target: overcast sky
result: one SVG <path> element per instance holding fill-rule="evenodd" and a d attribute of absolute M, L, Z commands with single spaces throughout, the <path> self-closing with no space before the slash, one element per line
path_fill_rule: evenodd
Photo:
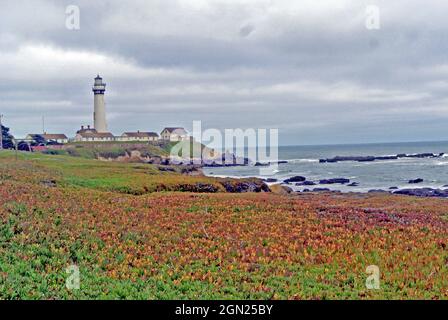
<path fill-rule="evenodd" d="M 448 0 L 373 0 L 369 1 L 357 0 L 135 0 L 122 1 L 84 0 L 0 0 L 0 113 L 5 115 L 4 121 L 18 137 L 42 130 L 42 115 L 46 120 L 46 131 L 54 133 L 63 132 L 72 137 L 81 124 L 92 124 L 93 102 L 92 83 L 98 72 L 107 84 L 106 98 L 109 128 L 116 135 L 132 130 L 159 131 L 166 126 L 183 126 L 191 130 L 192 120 L 202 120 L 204 128 L 279 128 L 280 144 L 321 144 L 396 141 L 448 140 L 448 18 Z M 70 30 L 66 28 L 67 5 L 77 5 L 80 10 L 80 30 Z M 366 19 L 373 17 L 365 12 L 368 5 L 376 5 L 380 10 L 380 29 L 366 28 Z"/>

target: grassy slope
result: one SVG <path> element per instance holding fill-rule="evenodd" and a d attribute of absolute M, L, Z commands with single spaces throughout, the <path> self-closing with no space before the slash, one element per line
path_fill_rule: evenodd
<path fill-rule="evenodd" d="M 448 221 L 446 200 L 391 196 L 350 196 L 331 195 L 284 196 L 269 194 L 237 194 L 155 193 L 138 196 L 112 192 L 117 186 L 130 185 L 134 188 L 151 177 L 166 178 L 150 166 L 109 163 L 58 156 L 51 157 L 33 154 L 21 154 L 17 163 L 9 153 L 0 153 L 0 299 L 107 298 L 169 299 L 182 298 L 253 298 L 258 299 L 285 298 L 292 299 L 403 298 L 448 299 L 447 245 Z M 78 264 L 81 272 L 81 290 L 73 291 L 65 289 L 65 268 L 72 263 Z M 365 289 L 366 267 L 373 264 L 381 268 L 381 290 L 373 291 Z M 81 188 L 75 178 L 98 183 Z M 57 180 L 57 187 L 49 187 L 44 181 Z"/>
<path fill-rule="evenodd" d="M 158 191 L 174 191 L 197 190 L 199 185 L 211 185 L 218 191 L 223 191 L 222 185 L 217 183 L 216 179 L 201 176 L 195 177 L 190 177 L 171 172 L 167 173 L 160 172 L 155 166 L 146 164 L 132 164 L 113 162 L 104 162 L 82 158 L 60 155 L 45 155 L 37 153 L 19 153 L 18 157 L 19 161 L 15 164 L 13 152 L 4 151 L 0 155 L 0 160 L 3 165 L 7 165 L 26 172 L 28 167 L 32 167 L 42 171 L 49 172 L 51 176 L 51 180 L 55 180 L 60 185 L 86 187 L 106 191 L 113 191 L 138 195 Z M 26 174 L 23 179 L 27 179 Z"/>
<path fill-rule="evenodd" d="M 109 158 L 116 158 L 124 155 L 132 150 L 139 150 L 144 155 L 155 157 L 167 157 L 174 143 L 166 143 L 154 144 L 138 142 L 75 142 L 64 145 L 64 150 L 60 151 L 55 151 L 55 153 L 64 155 L 68 154 L 74 156 L 89 159 L 97 159 L 99 156 Z"/>
<path fill-rule="evenodd" d="M 75 142 L 64 145 L 64 150 L 60 151 L 52 151 L 56 154 L 67 154 L 88 159 L 96 159 L 100 156 L 106 158 L 115 158 L 123 156 L 127 153 L 129 154 L 132 150 L 137 150 L 141 152 L 142 156 L 159 157 L 163 158 L 169 156 L 173 147 L 179 144 L 179 150 L 181 146 L 186 147 L 190 144 L 189 148 L 191 156 L 193 153 L 193 147 L 195 143 L 189 141 L 177 142 L 166 142 L 160 141 L 156 143 L 128 142 Z M 201 145 L 202 150 L 207 147 Z M 208 152 L 212 151 L 207 148 Z"/>

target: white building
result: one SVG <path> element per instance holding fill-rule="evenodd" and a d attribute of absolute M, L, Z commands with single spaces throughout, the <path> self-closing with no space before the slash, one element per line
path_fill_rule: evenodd
<path fill-rule="evenodd" d="M 95 129 L 91 129 L 89 125 L 86 129 L 83 125 L 81 128 L 77 133 L 74 140 L 77 142 L 106 142 L 115 141 L 115 138 L 113 134 L 109 132 L 99 132 Z"/>
<path fill-rule="evenodd" d="M 142 132 L 139 131 L 135 132 L 127 132 L 123 133 L 121 137 L 117 137 L 116 140 L 119 141 L 137 141 L 154 142 L 159 140 L 159 136 L 157 133 L 153 132 Z"/>
<path fill-rule="evenodd" d="M 187 132 L 184 128 L 178 127 L 167 127 L 162 130 L 161 135 L 160 135 L 162 140 L 167 141 L 181 141 L 188 140 L 189 136 Z"/>

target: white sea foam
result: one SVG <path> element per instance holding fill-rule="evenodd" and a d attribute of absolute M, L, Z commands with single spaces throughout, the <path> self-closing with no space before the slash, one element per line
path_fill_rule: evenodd
<path fill-rule="evenodd" d="M 285 160 L 283 161 L 288 161 L 288 163 L 298 163 L 302 162 L 313 163 L 319 162 L 319 159 L 312 159 L 301 158 L 297 159 L 293 159 Z"/>

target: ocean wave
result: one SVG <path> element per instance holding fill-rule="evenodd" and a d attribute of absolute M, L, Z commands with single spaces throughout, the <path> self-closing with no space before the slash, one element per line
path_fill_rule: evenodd
<path fill-rule="evenodd" d="M 289 163 L 298 163 L 305 162 L 310 163 L 315 162 L 319 162 L 319 159 L 310 159 L 304 158 L 301 158 L 297 159 L 293 159 L 283 160 L 286 161 Z"/>
<path fill-rule="evenodd" d="M 221 174 L 207 174 L 205 175 L 209 177 L 222 178 L 226 178 L 239 179 L 254 178 L 258 178 L 262 179 L 265 178 L 260 176 L 254 175 L 245 175 L 237 176 L 239 175 Z"/>

